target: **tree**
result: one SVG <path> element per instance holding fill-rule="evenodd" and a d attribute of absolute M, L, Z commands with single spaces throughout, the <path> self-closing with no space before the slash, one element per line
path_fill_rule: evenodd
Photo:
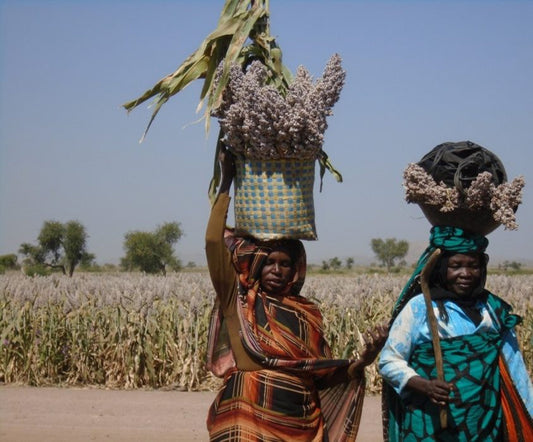
<path fill-rule="evenodd" d="M 98 268 L 99 267 L 96 263 L 96 259 L 94 254 L 90 253 L 85 253 L 82 257 L 79 264 L 80 269 L 87 270 L 93 270 Z"/>
<path fill-rule="evenodd" d="M 65 228 L 63 224 L 57 221 L 45 221 L 38 236 L 38 243 L 44 254 L 42 255 L 45 261 L 48 260 L 49 266 L 54 268 L 61 267 L 62 253 L 62 244 L 65 234 Z M 65 270 L 63 266 L 63 274 Z"/>
<path fill-rule="evenodd" d="M 341 260 L 337 257 L 333 257 L 335 258 L 331 258 L 329 262 L 332 269 L 336 271 L 340 269 L 342 265 L 342 264 Z"/>
<path fill-rule="evenodd" d="M 330 271 L 328 270 L 338 271 L 342 266 L 342 261 L 337 257 L 333 257 L 335 258 L 331 258 L 328 260 L 323 260 L 322 263 L 321 269 L 324 271 Z"/>
<path fill-rule="evenodd" d="M 515 261 L 509 262 L 511 261 L 506 260 L 501 264 L 498 266 L 506 272 L 509 270 L 518 271 L 522 268 L 522 263 Z"/>
<path fill-rule="evenodd" d="M 394 265 L 396 260 L 404 258 L 408 251 L 409 245 L 407 241 L 403 240 L 398 240 L 394 238 L 388 238 L 384 240 L 380 238 L 373 238 L 371 241 L 371 247 L 378 260 L 386 267 L 388 272 Z"/>
<path fill-rule="evenodd" d="M 522 265 L 522 263 L 516 261 L 512 261 L 509 265 L 510 268 L 515 271 L 519 271 L 521 269 Z"/>
<path fill-rule="evenodd" d="M 349 271 L 350 270 L 352 269 L 355 262 L 353 257 L 350 257 L 346 259 L 346 267 Z"/>
<path fill-rule="evenodd" d="M 37 245 L 26 243 L 21 244 L 18 252 L 26 257 L 25 264 L 49 267 L 55 269 L 60 269 L 64 275 L 68 274 L 71 278 L 76 267 L 87 255 L 94 256 L 88 253 L 86 249 L 86 241 L 88 236 L 84 226 L 78 221 L 70 221 L 63 223 L 56 221 L 50 220 L 44 222 L 37 239 Z"/>
<path fill-rule="evenodd" d="M 173 247 L 183 235 L 179 223 L 175 222 L 170 222 L 160 226 L 153 232 L 133 231 L 125 234 L 124 247 L 126 255 L 122 260 L 122 266 L 129 270 L 137 268 L 146 273 L 161 273 L 166 275 L 167 268 L 178 270 L 181 266 L 180 261 L 175 257 Z"/>
<path fill-rule="evenodd" d="M 0 255 L 0 273 L 1 273 L 6 270 L 13 270 L 18 268 L 17 255 L 13 253 L 14 254 L 10 254 Z"/>
<path fill-rule="evenodd" d="M 80 262 L 90 259 L 90 256 L 83 256 L 88 255 L 85 249 L 87 236 L 84 226 L 77 221 L 69 221 L 64 225 L 65 233 L 64 231 L 63 247 L 65 255 L 65 259 L 69 276 L 72 276 L 75 268 Z M 91 256 L 94 260 L 94 255 Z"/>
<path fill-rule="evenodd" d="M 44 275 L 49 273 L 44 264 L 44 253 L 40 247 L 29 243 L 24 243 L 20 245 L 18 252 L 25 257 L 22 262 L 22 268 L 24 273 L 31 276 L 35 274 L 39 274 Z"/>

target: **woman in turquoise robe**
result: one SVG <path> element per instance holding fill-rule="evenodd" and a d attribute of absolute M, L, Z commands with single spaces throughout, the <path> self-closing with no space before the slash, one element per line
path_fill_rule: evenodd
<path fill-rule="evenodd" d="M 470 234 L 461 229 L 452 227 L 434 227 L 431 232 L 430 245 L 421 258 L 417 269 L 400 296 L 395 307 L 388 339 L 380 357 L 379 370 L 384 379 L 384 435 L 386 440 L 425 441 L 439 440 L 468 441 L 532 440 L 533 387 L 519 348 L 514 328 L 520 321 L 519 317 L 511 313 L 511 307 L 503 300 L 485 289 L 486 272 L 488 258 L 484 253 L 488 243 L 485 237 Z M 442 253 L 429 280 L 432 307 L 437 320 L 443 362 L 444 380 L 437 380 L 436 364 L 425 301 L 420 288 L 420 272 L 432 252 L 439 247 Z M 440 412 L 443 407 L 446 412 L 446 425 L 441 424 Z"/>

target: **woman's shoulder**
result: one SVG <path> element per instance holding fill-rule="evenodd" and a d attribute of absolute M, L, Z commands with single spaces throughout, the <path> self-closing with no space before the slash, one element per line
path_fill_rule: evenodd
<path fill-rule="evenodd" d="M 424 295 L 421 293 L 415 295 L 407 302 L 406 306 L 408 306 L 411 308 L 417 308 L 424 307 L 425 309 L 425 302 Z"/>
<path fill-rule="evenodd" d="M 410 298 L 405 304 L 396 316 L 391 331 L 394 335 L 402 338 L 403 340 L 406 334 L 418 334 L 427 318 L 427 312 L 424 297 L 421 293 Z"/>
<path fill-rule="evenodd" d="M 426 306 L 424 296 L 423 294 L 416 294 L 407 301 L 399 314 L 405 317 L 405 315 L 413 316 L 424 315 L 425 318 L 426 310 Z"/>
<path fill-rule="evenodd" d="M 503 308 L 506 310 L 511 310 L 512 308 L 510 304 L 509 304 L 502 298 L 488 291 L 486 291 L 485 302 L 490 305 L 494 308 Z"/>
<path fill-rule="evenodd" d="M 488 292 L 486 303 L 489 308 L 498 319 L 499 322 L 507 329 L 511 328 L 521 323 L 523 319 L 519 315 L 512 313 L 513 309 L 511 305 L 504 300 L 498 296 Z"/>

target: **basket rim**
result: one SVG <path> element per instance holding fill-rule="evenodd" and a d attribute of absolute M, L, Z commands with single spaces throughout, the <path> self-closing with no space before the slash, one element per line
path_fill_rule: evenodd
<path fill-rule="evenodd" d="M 439 206 L 432 205 L 425 203 L 417 203 L 428 221 L 434 226 L 446 226 L 457 227 L 467 231 L 485 236 L 497 229 L 502 224 L 494 219 L 492 211 L 487 208 L 474 209 L 462 208 L 456 208 L 447 212 L 443 212 L 439 210 Z"/>

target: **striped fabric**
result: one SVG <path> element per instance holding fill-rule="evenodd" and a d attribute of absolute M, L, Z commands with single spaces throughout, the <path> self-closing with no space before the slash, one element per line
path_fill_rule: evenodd
<path fill-rule="evenodd" d="M 224 373 L 224 384 L 210 409 L 207 424 L 212 441 L 354 441 L 357 433 L 364 396 L 364 378 L 329 386 L 327 380 L 338 371 L 345 371 L 351 361 L 332 359 L 331 350 L 324 338 L 321 312 L 314 303 L 298 295 L 305 276 L 305 255 L 303 247 L 296 242 L 291 245 L 297 249 L 296 274 L 285 295 L 272 296 L 259 289 L 259 272 L 272 244 L 256 244 L 243 240 L 234 240 L 230 238 L 228 244 L 233 252 L 233 262 L 238 272 L 241 291 L 238 311 L 241 327 L 241 341 L 252 358 L 260 363 L 265 369 L 253 371 L 240 371 L 231 363 L 230 348 L 219 345 L 219 353 L 210 348 L 211 367 L 219 367 Z M 214 314 L 211 329 L 216 328 L 222 318 L 220 314 Z"/>
<path fill-rule="evenodd" d="M 500 388 L 501 394 L 501 401 L 503 412 L 503 420 L 504 440 L 509 441 L 524 442 L 533 441 L 533 419 L 529 414 L 511 378 L 507 365 L 502 357 L 499 358 L 499 364 L 501 379 L 501 384 Z"/>
<path fill-rule="evenodd" d="M 318 391 L 313 387 L 313 378 L 292 375 L 278 370 L 240 371 L 236 370 L 230 373 L 209 412 L 208 425 L 210 441 L 354 441 L 360 420 L 364 393 L 364 384 L 355 382 L 345 385 L 341 384 L 326 391 Z M 353 399 L 346 401 L 346 389 L 352 390 Z"/>

